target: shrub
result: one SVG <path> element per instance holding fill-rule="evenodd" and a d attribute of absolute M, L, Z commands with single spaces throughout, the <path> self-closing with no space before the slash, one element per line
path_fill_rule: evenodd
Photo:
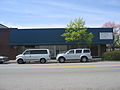
<path fill-rule="evenodd" d="M 105 52 L 102 56 L 102 60 L 118 60 L 119 62 L 120 58 L 120 51 L 112 51 L 108 52 Z"/>

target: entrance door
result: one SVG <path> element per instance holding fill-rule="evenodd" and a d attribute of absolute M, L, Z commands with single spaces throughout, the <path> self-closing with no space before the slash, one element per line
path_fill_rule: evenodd
<path fill-rule="evenodd" d="M 98 53 L 98 45 L 95 45 L 91 47 L 91 55 L 94 57 L 98 57 L 99 56 Z"/>

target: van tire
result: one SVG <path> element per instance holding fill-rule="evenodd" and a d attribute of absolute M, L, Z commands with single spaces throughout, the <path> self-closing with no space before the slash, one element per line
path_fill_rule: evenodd
<path fill-rule="evenodd" d="M 41 60 L 40 58 L 40 63 L 46 63 L 46 59 L 42 58 Z"/>
<path fill-rule="evenodd" d="M 0 64 L 3 64 L 3 61 L 0 61 Z"/>
<path fill-rule="evenodd" d="M 19 64 L 24 64 L 25 62 L 24 63 L 23 59 L 18 59 L 17 62 Z"/>

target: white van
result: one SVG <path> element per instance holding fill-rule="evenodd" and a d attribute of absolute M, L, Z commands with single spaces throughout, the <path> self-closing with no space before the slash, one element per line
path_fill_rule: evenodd
<path fill-rule="evenodd" d="M 22 54 L 16 56 L 16 60 L 18 64 L 23 64 L 27 62 L 38 61 L 40 61 L 40 63 L 46 63 L 47 60 L 50 60 L 50 53 L 48 49 L 29 49 L 25 50 Z"/>

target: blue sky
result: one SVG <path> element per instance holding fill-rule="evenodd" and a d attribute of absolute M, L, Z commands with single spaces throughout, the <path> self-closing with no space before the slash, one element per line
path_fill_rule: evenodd
<path fill-rule="evenodd" d="M 113 21 L 117 23 L 120 23 L 120 0 L 0 0 L 0 23 L 5 25 L 9 27 L 26 28 L 30 28 L 34 27 L 38 28 L 45 27 L 65 27 L 70 21 L 79 17 L 83 17 L 86 22 L 86 26 L 89 27 L 98 27 L 102 26 L 102 24 L 109 21 Z"/>

